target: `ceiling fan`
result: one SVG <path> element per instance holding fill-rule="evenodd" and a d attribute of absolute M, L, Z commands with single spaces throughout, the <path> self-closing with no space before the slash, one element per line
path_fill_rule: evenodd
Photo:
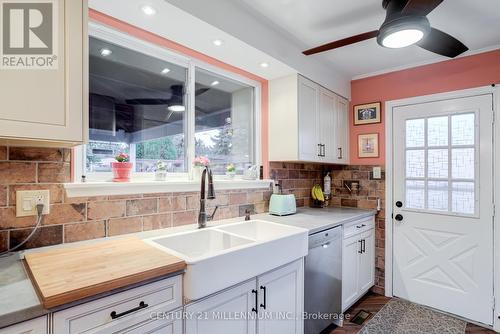
<path fill-rule="evenodd" d="M 386 11 L 386 17 L 379 30 L 375 30 L 346 38 L 329 43 L 304 51 L 303 54 L 310 55 L 338 48 L 356 43 L 376 37 L 379 45 L 389 48 L 400 48 L 416 44 L 426 50 L 448 57 L 453 58 L 468 50 L 468 48 L 462 42 L 448 34 L 430 26 L 429 21 L 426 16 L 444 1 L 442 0 L 383 0 L 382 6 Z"/>

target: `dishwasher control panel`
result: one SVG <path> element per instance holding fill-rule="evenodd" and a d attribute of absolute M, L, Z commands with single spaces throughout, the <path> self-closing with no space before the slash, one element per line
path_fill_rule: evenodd
<path fill-rule="evenodd" d="M 339 226 L 334 228 L 319 232 L 309 236 L 309 248 L 315 248 L 321 246 L 327 247 L 331 242 L 337 239 L 341 239 L 342 233 L 342 228 L 343 227 Z"/>

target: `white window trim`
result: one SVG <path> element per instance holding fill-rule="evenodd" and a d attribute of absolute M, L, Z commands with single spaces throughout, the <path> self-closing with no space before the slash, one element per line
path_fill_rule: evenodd
<path fill-rule="evenodd" d="M 207 70 L 232 80 L 244 83 L 254 88 L 254 133 L 253 164 L 261 166 L 262 162 L 261 135 L 261 83 L 235 73 L 220 68 L 193 58 L 187 57 L 168 49 L 128 35 L 97 23 L 91 22 L 89 26 L 89 36 L 95 37 L 148 55 L 186 68 L 188 76 L 186 84 L 189 88 L 187 95 L 187 113 L 186 121 L 187 125 L 186 152 L 186 160 L 188 171 L 184 173 L 171 173 L 168 177 L 169 181 L 161 183 L 154 181 L 154 173 L 133 173 L 131 181 L 126 183 L 128 189 L 127 193 L 147 192 L 139 185 L 154 185 L 157 189 L 159 184 L 163 184 L 163 188 L 173 191 L 172 185 L 176 185 L 182 191 L 191 191 L 193 182 L 198 183 L 192 179 L 192 162 L 195 157 L 194 149 L 195 143 L 194 135 L 195 122 L 194 115 L 195 95 L 188 93 L 194 91 L 196 68 Z M 64 184 L 69 196 L 75 193 L 73 189 L 89 189 L 93 186 L 97 187 L 104 191 L 104 188 L 114 188 L 113 193 L 123 187 L 118 185 L 104 187 L 104 185 L 112 184 L 112 172 L 92 173 L 85 173 L 84 145 L 74 149 L 73 173 L 75 182 Z M 263 180 L 254 180 L 256 184 L 251 184 L 251 180 L 244 180 L 241 175 L 232 180 L 226 179 L 222 176 L 216 176 L 216 182 L 221 184 L 226 189 L 232 189 L 231 182 L 249 188 L 259 187 L 263 188 Z M 87 177 L 85 183 L 81 183 L 83 174 Z M 91 191 L 95 193 L 104 195 L 103 191 Z M 269 181 L 265 179 L 266 187 L 270 186 Z M 137 183 L 138 187 L 130 186 Z M 120 195 L 124 193 L 120 189 Z"/>

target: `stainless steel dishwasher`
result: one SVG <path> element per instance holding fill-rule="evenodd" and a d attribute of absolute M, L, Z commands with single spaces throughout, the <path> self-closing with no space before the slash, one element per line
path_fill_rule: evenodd
<path fill-rule="evenodd" d="M 309 252 L 305 260 L 305 286 L 304 291 L 305 303 L 304 305 L 307 316 L 305 319 L 305 334 L 317 334 L 334 322 L 335 314 L 340 316 L 341 312 L 342 272 L 342 228 L 340 226 L 316 233 L 309 236 Z M 316 316 L 328 315 L 327 319 Z"/>

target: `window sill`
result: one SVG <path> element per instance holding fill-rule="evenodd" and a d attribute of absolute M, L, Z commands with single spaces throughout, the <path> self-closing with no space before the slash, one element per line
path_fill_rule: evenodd
<path fill-rule="evenodd" d="M 152 181 L 134 181 L 121 183 L 117 182 L 105 182 L 65 183 L 64 186 L 67 197 L 88 197 L 95 196 L 120 195 L 158 193 L 199 191 L 200 187 L 200 181 L 186 181 L 182 180 L 162 181 Z M 255 189 L 266 189 L 270 187 L 272 180 L 250 180 L 237 179 L 233 180 L 214 180 L 215 190 Z"/>

